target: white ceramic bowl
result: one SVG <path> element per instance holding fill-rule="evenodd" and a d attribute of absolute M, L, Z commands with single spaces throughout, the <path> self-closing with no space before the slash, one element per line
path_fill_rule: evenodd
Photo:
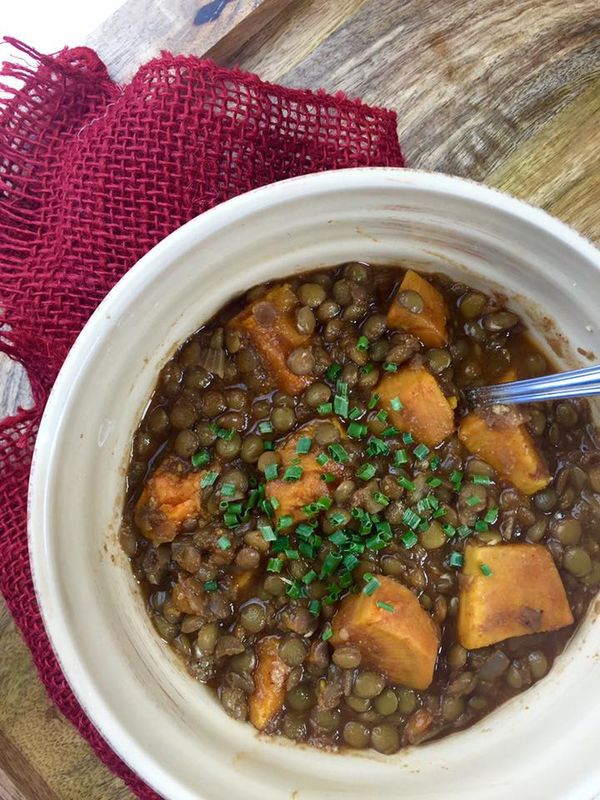
<path fill-rule="evenodd" d="M 405 798 L 531 798 L 588 800 L 600 790 L 598 747 L 600 680 L 600 631 L 597 604 L 547 678 L 469 730 L 389 758 L 372 753 L 338 755 L 260 738 L 249 725 L 231 721 L 206 689 L 192 680 L 151 628 L 127 562 L 116 541 L 130 439 L 161 367 L 180 342 L 234 295 L 265 280 L 312 268 L 352 260 L 389 263 L 415 259 L 484 287 L 491 285 L 509 294 L 513 306 L 540 324 L 545 316 L 555 319 L 572 346 L 570 350 L 554 335 L 551 342 L 565 365 L 576 363 L 575 348 L 600 352 L 597 299 L 600 293 L 600 254 L 574 232 L 544 213 L 480 185 L 440 175 L 390 169 L 358 169 L 306 176 L 272 185 L 231 200 L 191 221 L 154 248 L 113 289 L 80 334 L 55 384 L 38 435 L 30 488 L 29 531 L 35 582 L 46 626 L 69 683 L 97 727 L 119 755 L 165 798 L 219 800 L 236 796 L 251 800 L 351 800 Z"/>

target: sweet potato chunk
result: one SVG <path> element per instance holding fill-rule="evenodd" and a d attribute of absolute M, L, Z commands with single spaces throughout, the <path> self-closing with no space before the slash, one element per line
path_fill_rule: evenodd
<path fill-rule="evenodd" d="M 454 417 L 452 408 L 442 392 L 435 378 L 426 369 L 406 367 L 383 378 L 376 389 L 381 399 L 381 404 L 389 413 L 389 418 L 392 424 L 401 431 L 412 433 L 415 439 L 429 446 L 436 446 L 454 432 Z M 401 402 L 402 408 L 398 411 L 392 408 L 391 401 L 396 398 Z"/>
<path fill-rule="evenodd" d="M 393 681 L 414 689 L 426 689 L 432 681 L 440 640 L 439 628 L 411 591 L 392 578 L 378 575 L 380 585 L 371 596 L 361 593 L 357 595 L 346 595 L 332 621 L 333 634 L 331 641 L 335 648 L 349 643 L 359 648 L 363 663 L 381 672 Z M 384 603 L 394 608 L 390 611 L 377 604 Z"/>
<path fill-rule="evenodd" d="M 448 338 L 446 326 L 447 314 L 444 299 L 438 290 L 422 276 L 412 270 L 408 270 L 390 307 L 387 316 L 388 327 L 403 329 L 412 333 L 422 340 L 427 347 L 439 347 L 446 344 Z M 415 313 L 404 307 L 397 299 L 399 294 L 406 291 L 413 291 L 418 293 L 424 301 L 424 310 L 420 313 Z"/>
<path fill-rule="evenodd" d="M 283 707 L 286 690 L 285 685 L 291 669 L 279 656 L 279 636 L 269 636 L 261 640 L 257 647 L 258 662 L 254 674 L 255 689 L 249 699 L 249 714 L 250 722 L 260 731 L 264 730 Z"/>
<path fill-rule="evenodd" d="M 327 453 L 327 447 L 318 446 L 315 437 L 315 433 L 320 424 L 333 425 L 340 431 L 340 438 L 345 434 L 339 421 L 331 419 L 324 422 L 311 422 L 305 425 L 288 438 L 278 449 L 281 459 L 277 480 L 269 481 L 266 486 L 266 496 L 270 499 L 275 498 L 279 504 L 276 510 L 276 518 L 290 514 L 295 522 L 307 518 L 301 508 L 323 496 L 330 497 L 332 484 L 327 483 L 320 478 L 324 471 L 329 472 L 341 480 L 343 473 L 343 465 L 335 462 L 331 457 L 324 468 L 316 460 L 317 456 L 323 452 Z M 302 467 L 302 474 L 299 480 L 285 480 L 283 476 L 287 467 L 294 465 Z M 309 454 L 297 454 L 296 449 L 299 440 L 304 437 L 312 438 L 312 444 Z"/>
<path fill-rule="evenodd" d="M 167 459 L 148 479 L 138 500 L 135 511 L 135 522 L 144 536 L 156 544 L 173 541 L 179 532 L 182 524 L 186 519 L 196 517 L 203 518 L 200 493 L 200 483 L 205 471 L 184 472 L 176 459 Z"/>
<path fill-rule="evenodd" d="M 497 411 L 491 410 L 485 413 L 471 413 L 462 420 L 458 433 L 460 441 L 470 452 L 479 456 L 496 470 L 499 476 L 512 484 L 525 495 L 531 495 L 547 486 L 551 479 L 547 466 L 542 456 L 524 425 L 505 407 L 498 407 Z"/>
<path fill-rule="evenodd" d="M 540 544 L 515 543 L 492 546 L 470 545 L 466 547 L 464 564 L 459 583 L 458 634 L 461 645 L 468 649 L 480 648 L 512 637 L 553 630 L 569 625 L 574 621 L 560 576 L 549 551 Z"/>
<path fill-rule="evenodd" d="M 313 377 L 296 375 L 287 367 L 287 358 L 293 350 L 309 343 L 310 335 L 299 333 L 295 325 L 294 308 L 299 303 L 288 284 L 270 290 L 266 295 L 252 303 L 229 322 L 229 326 L 242 332 L 261 356 L 265 365 L 269 368 L 279 389 L 292 394 L 299 394 L 313 381 Z"/>

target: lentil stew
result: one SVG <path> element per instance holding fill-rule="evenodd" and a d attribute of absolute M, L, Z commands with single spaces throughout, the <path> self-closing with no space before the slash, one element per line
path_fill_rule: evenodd
<path fill-rule="evenodd" d="M 586 400 L 469 410 L 463 399 L 464 388 L 539 375 L 552 370 L 518 316 L 504 307 L 503 301 L 437 273 L 425 275 L 409 268 L 352 263 L 258 287 L 230 303 L 183 344 L 163 369 L 133 441 L 121 538 L 158 634 L 179 653 L 192 677 L 214 689 L 226 713 L 263 731 L 322 747 L 373 748 L 385 754 L 464 728 L 543 677 L 565 645 L 600 584 L 600 448 Z"/>

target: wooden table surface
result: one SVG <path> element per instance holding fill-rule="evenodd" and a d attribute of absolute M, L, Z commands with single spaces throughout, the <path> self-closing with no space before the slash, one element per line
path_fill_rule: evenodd
<path fill-rule="evenodd" d="M 205 4 L 209 11 L 231 5 L 230 10 L 208 30 L 191 23 L 202 2 L 193 0 L 127 0 L 121 8 L 89 36 L 88 43 L 98 51 L 117 80 L 126 80 L 144 60 L 164 49 L 210 55 L 225 65 L 238 64 L 268 80 L 292 86 L 337 90 L 398 110 L 398 133 L 408 165 L 470 177 L 520 196 L 551 212 L 594 241 L 600 242 L 600 15 L 598 0 L 339 0 L 256 0 Z M 75 731 L 49 703 L 32 666 L 28 652 L 0 600 L 0 800 L 123 800 L 132 796 L 123 784 L 106 770 Z M 0 356 L 0 418 L 28 399 L 27 383 L 18 369 Z M 235 14 L 243 21 L 236 31 Z"/>

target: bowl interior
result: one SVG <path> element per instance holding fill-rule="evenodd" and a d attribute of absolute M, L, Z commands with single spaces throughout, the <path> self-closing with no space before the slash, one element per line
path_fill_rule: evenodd
<path fill-rule="evenodd" d="M 598 723 L 592 699 L 600 688 L 600 637 L 593 610 L 547 678 L 467 731 L 393 757 L 369 754 L 336 755 L 258 737 L 250 726 L 229 720 L 210 693 L 188 676 L 151 627 L 117 537 L 129 443 L 160 368 L 179 343 L 231 297 L 266 279 L 350 260 L 390 263 L 416 259 L 424 269 L 443 270 L 476 286 L 495 288 L 511 297 L 511 305 L 530 319 L 563 367 L 583 363 L 577 349 L 600 352 L 596 298 L 600 289 L 600 254 L 551 217 L 480 186 L 442 176 L 386 169 L 344 171 L 295 179 L 239 197 L 192 221 L 152 250 L 115 288 L 87 325 L 60 374 L 39 432 L 30 493 L 30 543 L 36 584 L 46 624 L 67 677 L 95 724 L 126 762 L 167 798 L 221 800 L 237 789 L 249 800 L 293 798 L 438 797 L 441 779 L 445 798 L 504 797 L 509 789 L 518 797 L 568 798 L 592 796 L 600 781 L 594 742 Z"/>

